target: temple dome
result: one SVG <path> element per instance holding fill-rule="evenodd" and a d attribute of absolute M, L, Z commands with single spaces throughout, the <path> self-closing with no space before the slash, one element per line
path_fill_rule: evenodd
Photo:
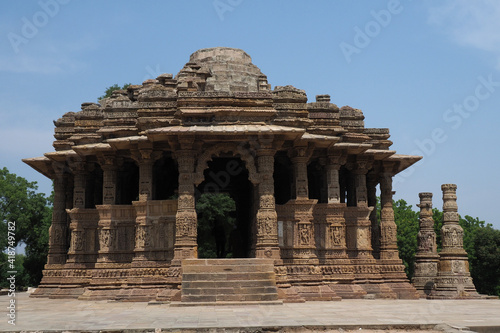
<path fill-rule="evenodd" d="M 263 74 L 258 67 L 253 64 L 251 58 L 245 51 L 236 48 L 220 47 L 201 49 L 191 54 L 189 61 L 179 73 L 176 78 L 180 81 L 193 76 L 199 77 L 206 76 L 204 91 L 240 92 L 257 92 L 262 90 L 262 86 L 267 84 L 267 78 Z"/>

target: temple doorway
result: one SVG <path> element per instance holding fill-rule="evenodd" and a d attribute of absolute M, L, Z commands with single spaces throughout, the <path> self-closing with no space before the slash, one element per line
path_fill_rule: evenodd
<path fill-rule="evenodd" d="M 243 161 L 239 158 L 229 157 L 218 157 L 208 162 L 208 167 L 204 172 L 205 180 L 196 188 L 196 209 L 198 216 L 198 258 L 246 258 L 250 257 L 252 238 L 252 232 L 251 223 L 254 210 L 252 205 L 253 187 L 248 177 L 248 172 Z"/>

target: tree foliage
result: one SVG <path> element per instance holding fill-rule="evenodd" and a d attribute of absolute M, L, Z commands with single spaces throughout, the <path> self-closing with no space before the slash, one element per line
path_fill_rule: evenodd
<path fill-rule="evenodd" d="M 36 193 L 37 188 L 36 182 L 29 182 L 25 179 L 9 172 L 6 167 L 0 170 L 0 224 L 4 235 L 6 235 L 7 222 L 15 222 L 15 245 L 22 243 L 26 245 L 25 250 L 26 256 L 23 260 L 23 269 L 17 269 L 18 273 L 17 283 L 18 287 L 38 284 L 41 278 L 41 272 L 46 260 L 48 249 L 48 230 L 50 226 L 52 210 L 51 205 L 51 199 L 45 197 L 43 193 Z M 0 244 L 3 253 L 7 247 L 6 237 L 2 237 Z M 2 260 L 1 272 L 0 275 L 6 274 L 7 268 L 6 260 Z M 21 259 L 21 255 L 16 258 L 16 265 Z M 2 278 L 1 284 L 7 281 Z"/>
<path fill-rule="evenodd" d="M 120 90 L 125 90 L 131 85 L 129 82 L 128 84 L 124 84 L 121 88 L 118 84 L 115 84 L 107 88 L 106 87 L 105 94 L 97 99 L 99 101 L 105 98 L 111 97 L 113 91 Z"/>
<path fill-rule="evenodd" d="M 474 251 L 474 256 L 470 259 L 471 273 L 474 283 L 478 292 L 486 294 L 500 296 L 500 230 L 493 229 L 491 225 L 486 225 L 488 226 L 478 228 L 475 232 L 472 243 Z"/>
<path fill-rule="evenodd" d="M 205 193 L 201 195 L 196 204 L 196 208 L 198 216 L 198 232 L 197 236 L 198 246 L 198 258 L 216 258 L 216 230 L 217 227 L 222 227 L 226 241 L 235 224 L 235 218 L 229 215 L 237 210 L 236 209 L 235 201 L 226 193 Z M 222 221 L 223 225 L 219 226 L 215 223 Z"/>
<path fill-rule="evenodd" d="M 397 239 L 399 254 L 405 266 L 405 272 L 410 279 L 414 273 L 414 260 L 417 248 L 417 236 L 419 229 L 419 220 L 418 213 L 412 210 L 412 206 L 407 204 L 405 200 L 401 199 L 392 203 L 393 205 L 395 220 L 397 227 Z"/>

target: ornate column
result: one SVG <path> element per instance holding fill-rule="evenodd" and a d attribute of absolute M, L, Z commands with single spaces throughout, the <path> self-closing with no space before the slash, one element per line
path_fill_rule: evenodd
<path fill-rule="evenodd" d="M 101 167 L 103 171 L 103 205 L 114 205 L 116 202 L 116 191 L 117 173 L 117 169 L 115 157 L 106 155 L 101 159 Z"/>
<path fill-rule="evenodd" d="M 380 175 L 381 205 L 381 216 L 380 229 L 381 233 L 380 242 L 380 259 L 387 260 L 399 260 L 397 241 L 397 227 L 394 220 L 393 201 L 392 179 L 393 173 L 392 175 L 393 164 L 390 162 L 383 162 L 383 171 Z"/>
<path fill-rule="evenodd" d="M 365 159 L 358 156 L 355 162 L 348 163 L 347 167 L 352 173 L 354 177 L 354 181 L 356 202 L 356 207 L 347 207 L 345 215 L 346 219 L 347 233 L 347 248 L 349 257 L 359 259 L 373 259 L 371 243 L 371 223 L 369 216 L 374 207 L 368 207 L 368 198 L 366 182 L 366 175 L 372 164 L 371 160 Z"/>
<path fill-rule="evenodd" d="M 417 236 L 418 246 L 417 252 L 415 257 L 414 274 L 412 282 L 422 298 L 430 294 L 434 287 L 437 275 L 439 256 L 437 252 L 436 239 L 436 235 L 434 229 L 434 224 L 432 208 L 432 193 L 424 192 L 426 193 L 419 193 L 420 200 L 420 204 L 416 206 L 420 207 L 420 214 L 419 223 L 420 229 Z"/>
<path fill-rule="evenodd" d="M 306 146 L 299 146 L 294 148 L 293 155 L 291 159 L 294 168 L 295 192 L 296 199 L 289 201 L 293 206 L 295 221 L 293 231 L 294 235 L 293 248 L 293 255 L 294 259 L 304 259 L 308 261 L 317 258 L 315 242 L 315 235 L 313 221 L 313 209 L 318 200 L 310 200 L 308 190 L 307 165 L 309 158 L 309 154 Z"/>
<path fill-rule="evenodd" d="M 319 233 L 325 236 L 324 245 L 321 256 L 327 259 L 331 259 L 346 258 L 346 228 L 344 216 L 344 212 L 346 205 L 345 203 L 340 203 L 340 177 L 339 172 L 341 165 L 346 162 L 346 156 L 338 152 L 332 151 L 328 153 L 326 169 L 328 197 L 328 202 L 325 209 L 326 217 L 324 223 L 318 224 L 319 228 L 324 228 L 324 232 Z"/>
<path fill-rule="evenodd" d="M 55 172 L 54 185 L 54 198 L 52 218 L 52 223 L 49 229 L 49 248 L 48 252 L 47 265 L 56 265 L 65 264 L 67 257 L 67 250 L 68 246 L 67 241 L 68 226 L 67 221 L 65 191 L 66 193 L 66 177 L 64 173 L 64 165 L 54 162 L 52 165 Z"/>
<path fill-rule="evenodd" d="M 154 159 L 152 157 L 152 149 L 140 149 L 136 160 L 138 161 L 139 167 L 139 201 L 133 202 L 136 213 L 135 238 L 134 257 L 133 261 L 135 266 L 139 266 L 147 264 L 147 261 L 152 259 L 151 256 L 151 251 L 154 247 L 153 234 L 153 226 L 150 222 L 149 211 L 149 205 L 148 201 L 152 199 L 152 188 L 153 182 L 152 180 Z"/>
<path fill-rule="evenodd" d="M 457 186 L 454 184 L 443 184 L 441 188 L 443 192 L 443 225 L 441 230 L 442 248 L 441 252 L 439 253 L 438 276 L 436 280 L 436 288 L 431 294 L 431 298 L 474 298 L 479 297 L 476 291 L 469 273 L 469 266 L 467 254 L 463 247 L 463 230 L 459 223 L 459 218 L 456 191 Z"/>
<path fill-rule="evenodd" d="M 374 207 L 370 214 L 369 218 L 371 222 L 371 242 L 373 250 L 373 254 L 374 258 L 379 259 L 380 257 L 380 227 L 377 216 L 377 204 L 376 187 L 378 183 L 378 179 L 376 172 L 370 172 L 367 176 L 367 183 L 368 207 Z"/>
<path fill-rule="evenodd" d="M 274 170 L 274 158 L 275 150 L 271 149 L 259 149 L 257 158 L 260 181 L 258 188 L 258 194 L 259 204 L 256 219 L 257 228 L 255 251 L 255 258 L 272 258 L 276 260 L 280 260 L 280 252 L 278 238 L 277 214 L 275 209 L 274 186 L 273 172 Z"/>
<path fill-rule="evenodd" d="M 174 250 L 174 263 L 179 266 L 182 259 L 197 258 L 197 216 L 195 208 L 195 195 L 194 176 L 195 154 L 193 150 L 180 150 L 176 153 L 179 171 L 179 189 L 178 208 L 176 216 L 176 230 Z"/>
<path fill-rule="evenodd" d="M 85 208 L 85 203 L 86 195 L 85 191 L 86 187 L 86 177 L 85 162 L 81 161 L 73 163 L 72 167 L 74 174 L 74 181 L 73 204 L 73 208 Z"/>
<path fill-rule="evenodd" d="M 152 200 L 153 188 L 153 179 L 152 181 L 153 173 L 153 168 L 154 160 L 152 156 L 153 150 L 151 149 L 140 149 L 139 170 L 139 201 L 143 201 Z"/>

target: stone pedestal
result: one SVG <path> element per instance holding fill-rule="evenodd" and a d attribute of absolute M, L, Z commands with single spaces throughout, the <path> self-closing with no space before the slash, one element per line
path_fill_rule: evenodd
<path fill-rule="evenodd" d="M 441 230 L 442 250 L 439 255 L 438 271 L 435 290 L 431 293 L 430 298 L 439 299 L 451 299 L 474 298 L 480 297 L 476 290 L 469 272 L 469 267 L 467 254 L 463 247 L 463 230 L 459 223 L 459 218 L 456 200 L 456 190 L 457 186 L 454 184 L 443 184 L 441 188 L 443 192 L 443 225 Z"/>

